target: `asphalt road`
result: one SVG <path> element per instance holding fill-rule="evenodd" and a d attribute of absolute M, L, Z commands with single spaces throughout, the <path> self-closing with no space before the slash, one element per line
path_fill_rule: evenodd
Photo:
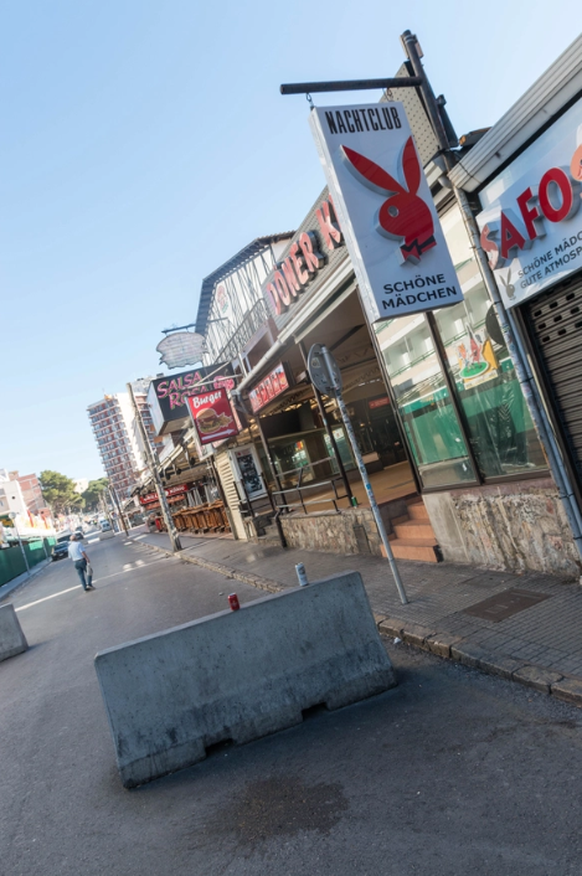
<path fill-rule="evenodd" d="M 315 712 L 299 726 L 241 747 L 217 748 L 202 764 L 129 792 L 122 787 L 92 659 L 98 650 L 226 608 L 228 592 L 236 591 L 242 603 L 266 594 L 120 538 L 87 546 L 96 571 L 95 593 L 82 592 L 70 560 L 57 562 L 10 596 L 31 649 L 0 664 L 0 766 L 2 781 L 0 816 L 0 873 L 4 876 L 237 876 L 243 874 L 347 876 L 429 874 L 433 876 L 578 876 L 582 872 L 580 767 L 582 712 L 523 687 L 387 642 L 400 681 L 397 689 L 337 712 Z"/>

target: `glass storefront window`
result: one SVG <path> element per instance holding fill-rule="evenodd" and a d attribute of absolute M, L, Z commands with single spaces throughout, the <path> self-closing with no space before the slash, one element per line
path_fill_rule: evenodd
<path fill-rule="evenodd" d="M 332 430 L 335 442 L 342 462 L 346 471 L 354 469 L 355 465 L 349 443 L 344 430 L 343 426 L 334 426 Z M 327 453 L 331 460 L 333 474 L 339 474 L 339 465 L 335 459 L 331 441 L 326 433 L 324 437 Z"/>
<path fill-rule="evenodd" d="M 446 238 L 465 297 L 464 302 L 433 313 L 445 349 L 451 378 L 456 387 L 457 397 L 466 418 L 472 449 L 484 479 L 545 468 L 546 464 L 515 371 L 476 262 L 473 257 L 459 210 L 455 207 L 442 220 Z"/>
<path fill-rule="evenodd" d="M 378 341 L 385 360 L 399 411 L 419 474 L 425 487 L 435 487 L 476 481 L 476 474 L 473 469 L 461 427 L 452 403 L 440 362 L 435 349 L 425 316 L 421 314 L 401 318 L 380 324 L 377 328 Z"/>

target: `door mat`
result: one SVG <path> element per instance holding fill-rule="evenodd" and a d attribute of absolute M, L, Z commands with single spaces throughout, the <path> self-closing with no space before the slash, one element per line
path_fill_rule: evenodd
<path fill-rule="evenodd" d="M 498 622 L 541 602 L 550 597 L 545 594 L 514 588 L 505 591 L 462 610 L 466 614 L 494 622 Z"/>

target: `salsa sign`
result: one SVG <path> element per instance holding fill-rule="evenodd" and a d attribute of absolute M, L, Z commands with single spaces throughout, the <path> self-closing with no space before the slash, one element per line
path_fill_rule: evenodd
<path fill-rule="evenodd" d="M 462 300 L 462 293 L 403 106 L 399 101 L 382 104 L 315 108 L 310 112 L 310 124 L 369 318 L 374 321 L 455 304 Z"/>

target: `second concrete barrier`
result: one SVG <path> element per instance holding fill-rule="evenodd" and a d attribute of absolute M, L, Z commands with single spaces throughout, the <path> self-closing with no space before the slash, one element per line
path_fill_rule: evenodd
<path fill-rule="evenodd" d="M 12 604 L 8 604 L 0 607 L 0 661 L 1 661 L 26 651 L 28 647 L 27 641 L 24 635 Z"/>

